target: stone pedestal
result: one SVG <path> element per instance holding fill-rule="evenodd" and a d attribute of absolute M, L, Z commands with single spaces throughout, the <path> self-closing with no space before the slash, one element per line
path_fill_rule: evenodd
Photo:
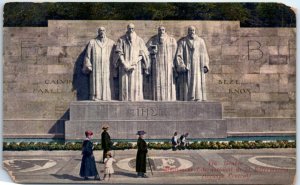
<path fill-rule="evenodd" d="M 109 132 L 113 139 L 136 139 L 136 130 L 145 130 L 147 133 L 147 139 L 170 139 L 175 131 L 176 131 L 180 134 L 187 132 L 189 133 L 189 138 L 225 138 L 227 135 L 227 128 L 225 120 L 222 119 L 222 104 L 215 102 L 155 102 L 151 101 L 137 102 L 122 102 L 118 101 L 110 102 L 78 101 L 70 103 L 70 121 L 65 122 L 65 140 L 71 140 L 84 139 L 84 130 L 93 130 L 95 139 L 100 139 L 102 130 L 102 124 L 107 123 L 110 127 Z"/>

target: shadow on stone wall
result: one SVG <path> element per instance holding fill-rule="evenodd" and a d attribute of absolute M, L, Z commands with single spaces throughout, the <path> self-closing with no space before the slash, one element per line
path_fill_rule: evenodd
<path fill-rule="evenodd" d="M 87 47 L 87 45 L 84 50 L 81 52 L 76 61 L 74 66 L 72 87 L 72 91 L 76 91 L 77 93 L 76 97 L 78 101 L 85 100 L 89 100 L 89 89 L 90 81 L 89 74 L 84 74 L 82 71 L 85 54 Z M 116 73 L 118 71 L 114 71 L 113 66 L 112 64 L 111 66 L 109 66 L 111 69 L 110 83 L 112 95 L 112 99 L 114 100 L 118 100 L 119 94 L 118 82 L 119 83 L 118 75 L 112 73 Z M 115 46 L 114 46 L 111 53 L 111 58 L 110 60 L 112 61 L 113 54 L 115 50 Z"/>
<path fill-rule="evenodd" d="M 119 81 L 118 68 L 117 70 L 114 66 L 114 61 L 116 56 L 115 53 L 116 49 L 116 45 L 114 45 L 111 52 L 110 57 L 110 62 L 111 60 L 110 67 L 110 73 L 111 71 L 110 78 L 110 84 L 112 96 L 112 100 L 119 100 Z"/>
<path fill-rule="evenodd" d="M 80 54 L 77 59 L 74 66 L 73 78 L 72 87 L 73 92 L 75 89 L 77 93 L 77 100 L 88 100 L 89 98 L 89 75 L 84 74 L 82 71 L 83 63 L 86 50 L 87 46 Z"/>
<path fill-rule="evenodd" d="M 69 120 L 70 110 L 69 108 L 54 124 L 50 129 L 49 128 L 48 134 L 54 134 L 58 135 L 55 137 L 60 138 L 64 138 L 65 134 L 65 122 Z"/>

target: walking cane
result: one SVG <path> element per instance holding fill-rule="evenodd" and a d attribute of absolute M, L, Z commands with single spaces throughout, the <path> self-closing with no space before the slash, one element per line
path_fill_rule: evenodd
<path fill-rule="evenodd" d="M 150 159 L 148 158 L 150 158 L 148 154 L 147 155 L 148 161 L 151 172 L 151 173 L 153 177 L 152 165 L 151 167 Z"/>

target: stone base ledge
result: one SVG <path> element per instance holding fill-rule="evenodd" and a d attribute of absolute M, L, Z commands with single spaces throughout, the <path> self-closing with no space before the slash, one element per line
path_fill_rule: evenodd
<path fill-rule="evenodd" d="M 296 132 L 294 131 L 274 131 L 270 132 L 227 132 L 228 136 L 296 136 Z"/>
<path fill-rule="evenodd" d="M 28 139 L 64 139 L 65 135 L 60 133 L 56 133 L 58 134 L 4 134 L 3 137 L 5 139 L 17 139 L 21 138 Z"/>
<path fill-rule="evenodd" d="M 80 140 L 85 138 L 84 133 L 86 130 L 90 130 L 94 132 L 94 139 L 101 139 L 102 125 L 106 123 L 109 125 L 109 131 L 111 138 L 116 139 L 138 139 L 136 134 L 138 130 L 143 130 L 147 132 L 146 139 L 171 139 L 175 131 L 177 131 L 179 136 L 184 133 L 189 132 L 189 138 L 227 138 L 227 128 L 226 124 L 224 120 L 211 120 L 189 121 L 180 121 L 176 120 L 172 121 L 150 121 L 145 121 L 67 121 L 65 124 L 65 140 Z"/>
<path fill-rule="evenodd" d="M 76 101 L 70 103 L 70 121 L 82 121 L 105 120 L 113 121 L 122 120 L 179 120 L 183 121 L 188 120 L 213 120 L 222 119 L 222 104 L 219 102 L 210 102 L 206 101 L 202 102 L 195 102 L 173 101 L 144 101 L 140 102 L 116 101 L 109 102 L 105 101 Z"/>

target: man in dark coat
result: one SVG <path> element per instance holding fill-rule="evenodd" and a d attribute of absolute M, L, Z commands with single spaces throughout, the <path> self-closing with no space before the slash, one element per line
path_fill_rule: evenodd
<path fill-rule="evenodd" d="M 146 132 L 142 131 L 138 131 L 137 134 L 138 136 L 139 134 L 138 142 L 137 140 L 137 145 L 138 149 L 136 159 L 136 170 L 138 177 L 142 177 L 146 178 L 147 176 L 143 173 L 146 173 L 146 156 L 148 151 L 147 146 L 147 144 L 143 138 Z"/>
<path fill-rule="evenodd" d="M 80 172 L 80 176 L 85 178 L 83 179 L 87 181 L 89 176 L 94 176 L 95 181 L 96 180 L 100 180 L 100 179 L 96 166 L 95 159 L 93 153 L 93 144 L 91 140 L 93 135 L 93 132 L 91 131 L 87 131 L 85 132 L 86 138 L 83 143 L 82 148 L 82 158 Z"/>
<path fill-rule="evenodd" d="M 108 125 L 105 125 L 102 127 L 103 131 L 101 135 L 101 143 L 103 151 L 103 158 L 102 162 L 104 163 L 104 160 L 106 157 L 107 152 L 111 150 L 112 144 L 110 136 L 108 132 L 107 131 L 109 127 Z"/>

